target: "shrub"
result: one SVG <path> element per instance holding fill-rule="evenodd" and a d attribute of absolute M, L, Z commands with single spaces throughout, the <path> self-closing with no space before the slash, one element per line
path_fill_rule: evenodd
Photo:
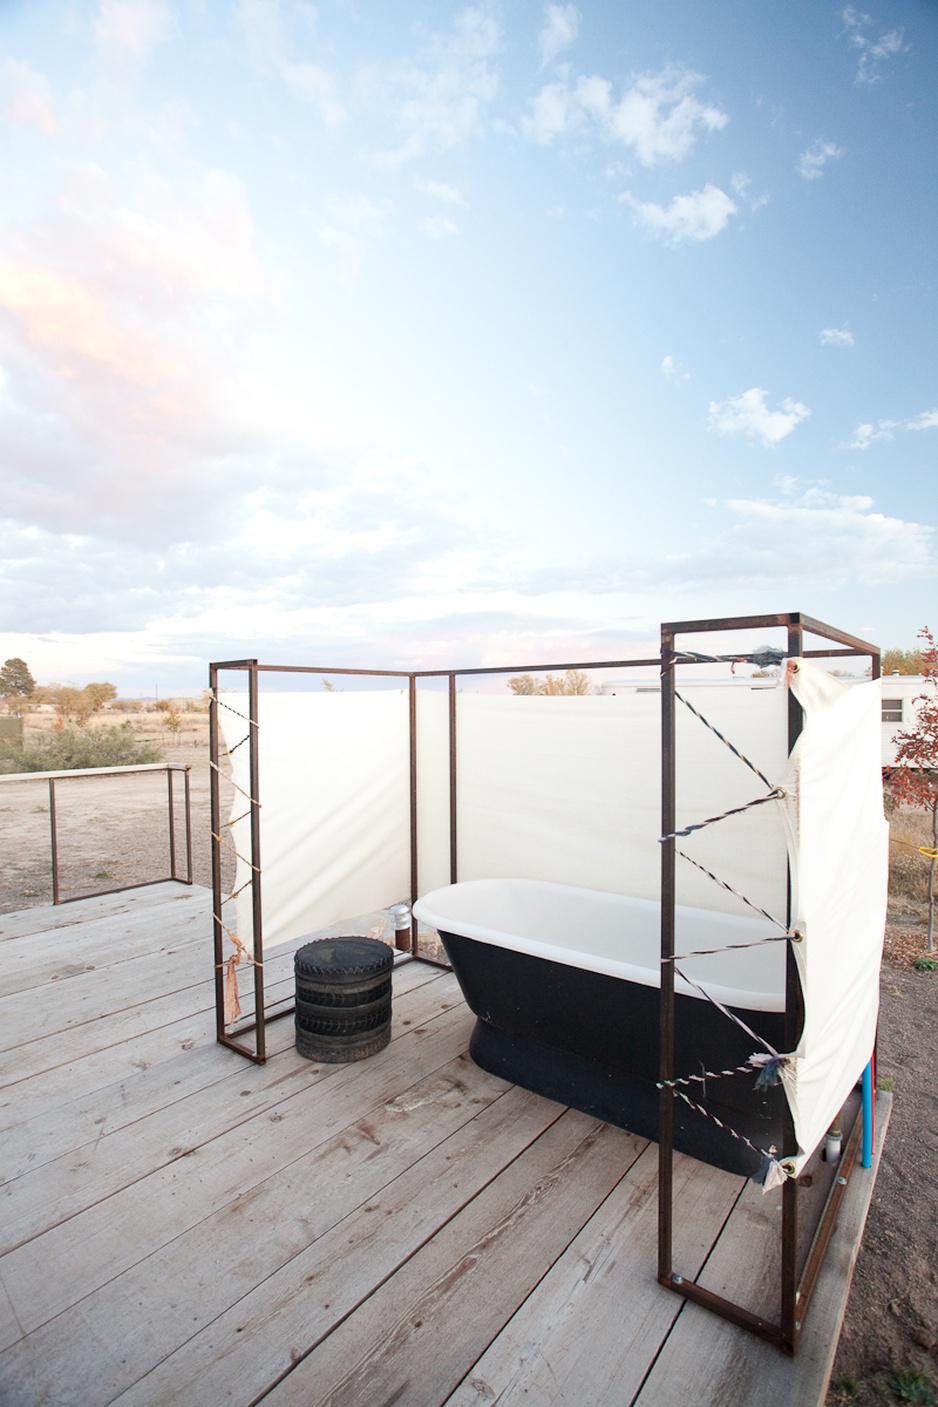
<path fill-rule="evenodd" d="M 41 742 L 22 749 L 0 745 L 0 771 L 5 773 L 53 771 L 131 765 L 161 761 L 163 754 L 159 747 L 139 743 L 130 724 L 126 721 L 123 725 L 91 731 L 73 726 L 66 726 L 55 730 Z"/>

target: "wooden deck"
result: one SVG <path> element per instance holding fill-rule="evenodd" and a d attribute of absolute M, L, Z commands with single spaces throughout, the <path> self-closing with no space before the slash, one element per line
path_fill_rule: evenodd
<path fill-rule="evenodd" d="M 472 1021 L 451 974 L 414 962 L 395 970 L 393 1041 L 379 1057 L 346 1066 L 317 1065 L 296 1055 L 290 1018 L 269 1027 L 271 1057 L 259 1068 L 214 1043 L 209 893 L 170 885 L 0 917 L 0 1044 L 3 1048 L 0 1304 L 0 1401 L 7 1407 L 264 1404 L 303 1407 L 484 1407 L 522 1404 L 811 1407 L 822 1401 L 874 1175 L 856 1171 L 798 1354 L 794 1360 L 656 1285 L 656 1146 L 482 1073 L 465 1054 Z M 775 1315 L 777 1197 L 702 1164 L 679 1158 L 675 1265 L 712 1287 Z M 889 1115 L 886 1095 L 880 1099 L 879 1144 Z"/>

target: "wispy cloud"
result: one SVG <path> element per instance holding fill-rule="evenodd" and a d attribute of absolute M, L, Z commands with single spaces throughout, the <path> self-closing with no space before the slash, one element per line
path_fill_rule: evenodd
<path fill-rule="evenodd" d="M 842 158 L 845 153 L 836 143 L 818 138 L 801 155 L 797 164 L 797 169 L 803 178 L 807 180 L 815 180 L 820 178 L 828 161 Z"/>
<path fill-rule="evenodd" d="M 779 409 L 769 410 L 767 403 L 767 392 L 760 388 L 752 388 L 740 395 L 719 403 L 710 401 L 709 409 L 708 428 L 724 435 L 739 435 L 759 441 L 767 448 L 774 447 L 810 415 L 809 407 L 789 397 L 782 401 Z"/>
<path fill-rule="evenodd" d="M 859 51 L 856 82 L 871 84 L 881 81 L 883 64 L 903 51 L 904 30 L 898 28 L 881 33 L 877 39 L 870 38 L 867 33 L 872 23 L 871 17 L 849 5 L 841 13 L 845 33 L 852 46 Z"/>
<path fill-rule="evenodd" d="M 560 5 L 552 3 L 545 6 L 545 21 L 538 37 L 538 44 L 542 68 L 547 67 L 563 51 L 571 46 L 577 38 L 579 33 L 580 13 L 573 4 Z"/>
<path fill-rule="evenodd" d="M 841 347 L 853 347 L 855 343 L 855 338 L 852 332 L 844 328 L 824 328 L 820 334 L 820 341 L 821 345 Z"/>
<path fill-rule="evenodd" d="M 459 231 L 458 225 L 450 218 L 439 216 L 424 219 L 419 222 L 419 228 L 431 238 L 438 239 L 456 235 Z"/>
<path fill-rule="evenodd" d="M 668 380 L 680 383 L 687 382 L 690 378 L 689 373 L 681 372 L 675 362 L 672 356 L 666 355 L 662 361 L 660 367 L 661 374 Z"/>
<path fill-rule="evenodd" d="M 687 157 L 700 135 L 721 130 L 729 121 L 728 115 L 713 105 L 702 101 L 694 94 L 704 77 L 690 70 L 671 67 L 659 73 L 641 75 L 617 98 L 610 80 L 597 76 L 581 76 L 574 83 L 560 82 L 545 85 L 533 101 L 531 114 L 523 128 L 532 139 L 545 144 L 568 130 L 575 129 L 590 121 L 608 141 L 618 142 L 633 151 L 646 168 Z"/>
<path fill-rule="evenodd" d="M 0 122 L 9 123 L 19 126 L 34 126 L 49 136 L 54 135 L 57 129 L 49 83 L 45 76 L 38 72 L 26 61 L 5 57 L 0 63 Z"/>
<path fill-rule="evenodd" d="M 378 203 L 363 195 L 349 197 L 331 196 L 324 201 L 322 211 L 312 219 L 313 229 L 320 243 L 337 256 L 337 271 L 342 282 L 353 282 L 358 274 L 362 258 L 369 243 L 383 237 L 390 208 L 389 202 Z"/>
<path fill-rule="evenodd" d="M 908 429 L 919 430 L 931 428 L 938 428 L 938 407 L 922 413 L 917 417 L 908 423 Z"/>
<path fill-rule="evenodd" d="M 101 0 L 98 15 L 93 24 L 96 41 L 100 49 L 112 63 L 143 62 L 154 49 L 170 35 L 174 26 L 174 16 L 168 5 L 161 0 Z"/>
<path fill-rule="evenodd" d="M 391 167 L 432 151 L 449 151 L 484 129 L 486 109 L 500 89 L 495 61 L 501 47 L 502 29 L 491 4 L 483 3 L 465 8 L 456 16 L 448 34 L 433 37 L 425 62 L 410 61 L 384 67 L 373 67 L 361 74 L 361 88 L 382 108 L 389 111 L 403 138 L 401 146 L 382 152 L 378 160 Z"/>
<path fill-rule="evenodd" d="M 891 440 L 899 422 L 891 419 L 882 419 L 875 424 L 871 422 L 862 423 L 856 428 L 850 441 L 844 443 L 839 447 L 852 450 L 865 450 L 878 441 Z"/>
<path fill-rule="evenodd" d="M 702 190 L 675 197 L 666 208 L 651 202 L 642 202 L 627 194 L 620 198 L 633 209 L 637 224 L 651 234 L 662 238 L 673 247 L 685 243 L 696 243 L 713 238 L 725 229 L 731 217 L 737 213 L 737 207 L 730 197 L 718 187 L 708 184 Z"/>
<path fill-rule="evenodd" d="M 302 35 L 302 41 L 291 42 L 287 34 L 279 0 L 240 0 L 238 12 L 252 63 L 256 71 L 279 81 L 294 98 L 317 108 L 324 123 L 331 128 L 336 128 L 345 120 L 346 114 L 337 94 L 337 84 L 334 74 L 323 66 L 300 56 L 296 49 L 300 42 L 309 42 L 308 31 Z M 311 17 L 311 7 L 303 7 L 302 13 Z"/>
<path fill-rule="evenodd" d="M 417 180 L 416 185 L 418 190 L 432 198 L 450 204 L 466 207 L 469 203 L 462 192 L 457 188 L 448 184 L 432 180 Z"/>

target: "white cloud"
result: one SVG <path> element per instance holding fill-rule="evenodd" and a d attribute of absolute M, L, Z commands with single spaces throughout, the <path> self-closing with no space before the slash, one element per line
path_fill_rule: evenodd
<path fill-rule="evenodd" d="M 892 439 L 894 430 L 899 422 L 888 419 L 882 419 L 875 425 L 871 423 L 862 423 L 856 429 L 851 440 L 839 447 L 854 450 L 864 450 L 877 441 Z"/>
<path fill-rule="evenodd" d="M 391 207 L 386 203 L 378 204 L 362 195 L 349 197 L 330 196 L 325 200 L 322 213 L 312 220 L 314 231 L 321 244 L 338 255 L 338 272 L 342 282 L 353 282 L 358 273 L 361 261 L 369 242 L 383 237 L 387 218 Z"/>
<path fill-rule="evenodd" d="M 690 379 L 689 373 L 680 372 L 672 356 L 666 355 L 662 361 L 660 367 L 661 374 L 668 380 L 675 381 L 679 383 L 683 383 Z"/>
<path fill-rule="evenodd" d="M 172 31 L 174 21 L 171 9 L 161 0 L 101 0 L 98 16 L 94 22 L 95 37 L 101 49 L 112 62 L 143 61 L 159 43 L 166 39 Z"/>
<path fill-rule="evenodd" d="M 938 407 L 937 408 L 924 412 L 913 420 L 908 422 L 908 429 L 918 430 L 930 428 L 938 428 Z"/>
<path fill-rule="evenodd" d="M 767 392 L 759 387 L 751 389 L 722 403 L 710 402 L 708 428 L 724 435 L 741 435 L 761 441 L 764 446 L 773 447 L 792 432 L 810 413 L 809 407 L 789 397 L 782 401 L 780 409 L 770 410 L 767 405 Z"/>
<path fill-rule="evenodd" d="M 591 120 L 607 140 L 619 142 L 633 151 L 646 168 L 687 157 L 701 134 L 721 130 L 730 120 L 725 112 L 696 98 L 694 91 L 704 78 L 689 70 L 669 68 L 658 74 L 641 74 L 618 100 L 614 96 L 611 82 L 599 76 L 580 76 L 574 85 L 562 81 L 546 85 L 534 99 L 532 115 L 522 124 L 527 134 L 539 142 L 546 142 Z"/>
<path fill-rule="evenodd" d="M 542 68 L 546 67 L 565 49 L 575 42 L 579 32 L 580 13 L 573 4 L 562 5 L 551 3 L 545 7 L 545 22 L 538 39 Z"/>
<path fill-rule="evenodd" d="M 437 239 L 455 235 L 458 233 L 458 225 L 452 220 L 445 217 L 430 217 L 419 222 L 419 228 L 430 237 Z"/>
<path fill-rule="evenodd" d="M 48 80 L 27 62 L 6 57 L 0 63 L 0 121 L 19 126 L 33 125 L 50 137 L 57 129 Z"/>
<path fill-rule="evenodd" d="M 853 47 L 859 51 L 856 82 L 871 84 L 880 82 L 882 64 L 903 51 L 904 30 L 894 29 L 883 33 L 875 40 L 868 37 L 866 32 L 872 22 L 869 15 L 858 11 L 854 6 L 848 6 L 841 13 L 845 33 Z"/>
<path fill-rule="evenodd" d="M 731 185 L 734 192 L 741 200 L 745 200 L 751 211 L 755 212 L 769 203 L 769 196 L 765 195 L 755 197 L 749 194 L 750 179 L 745 172 L 734 172 L 731 179 Z"/>
<path fill-rule="evenodd" d="M 855 338 L 853 333 L 847 329 L 831 328 L 826 328 L 821 330 L 820 339 L 821 345 L 841 347 L 853 347 L 855 343 Z"/>
<path fill-rule="evenodd" d="M 469 204 L 463 194 L 456 188 L 445 183 L 429 180 L 417 180 L 416 185 L 418 190 L 431 197 L 447 203 L 465 207 Z"/>
<path fill-rule="evenodd" d="M 335 76 L 322 66 L 294 56 L 294 48 L 284 31 L 280 0 L 240 0 L 238 10 L 253 65 L 258 72 L 277 79 L 293 97 L 318 109 L 322 119 L 328 127 L 335 128 L 344 121 L 346 114 L 337 96 Z M 308 15 L 304 8 L 299 14 Z"/>
<path fill-rule="evenodd" d="M 648 202 L 641 202 L 629 195 L 621 197 L 634 211 L 637 223 L 653 235 L 661 235 L 672 246 L 703 241 L 714 237 L 725 229 L 731 216 L 737 212 L 737 206 L 723 190 L 709 184 L 703 190 L 675 197 L 667 208 Z"/>
<path fill-rule="evenodd" d="M 430 151 L 450 151 L 483 129 L 486 109 L 497 93 L 499 85 L 494 60 L 501 46 L 502 29 L 488 2 L 466 8 L 455 17 L 450 34 L 433 39 L 430 60 L 427 64 L 407 63 L 386 69 L 374 68 L 361 75 L 362 88 L 385 109 L 389 106 L 394 121 L 403 134 L 403 144 L 394 150 L 384 152 L 379 159 L 386 165 L 396 165 Z"/>
<path fill-rule="evenodd" d="M 818 138 L 814 141 L 811 146 L 802 153 L 797 164 L 797 169 L 804 179 L 809 180 L 820 179 L 826 163 L 830 160 L 843 158 L 845 151 L 833 142 Z"/>

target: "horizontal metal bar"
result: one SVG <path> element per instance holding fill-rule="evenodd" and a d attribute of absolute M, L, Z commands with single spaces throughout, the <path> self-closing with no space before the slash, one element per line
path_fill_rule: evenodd
<path fill-rule="evenodd" d="M 880 655 L 879 648 L 800 612 L 792 612 L 775 615 L 764 615 L 666 623 L 661 627 L 676 634 L 702 634 L 743 629 L 761 629 L 799 625 L 805 630 L 815 635 L 849 647 L 862 655 Z"/>
<path fill-rule="evenodd" d="M 659 1276 L 659 1282 L 688 1299 L 698 1303 L 732 1323 L 753 1333 L 789 1353 L 793 1351 L 793 1347 L 784 1337 L 780 1327 L 690 1280 L 679 1276 Z"/>
<path fill-rule="evenodd" d="M 50 779 L 54 780 L 78 777 L 103 776 L 150 772 L 183 771 L 189 770 L 187 764 L 159 762 L 156 763 L 81 769 L 69 769 L 58 771 L 0 774 L 0 783 L 6 782 Z"/>
<path fill-rule="evenodd" d="M 188 887 L 192 887 L 193 879 L 181 879 L 175 876 L 169 875 L 162 878 L 148 881 L 139 881 L 109 889 L 86 892 L 66 898 L 59 898 L 56 902 L 58 906 L 94 897 L 102 897 L 122 893 L 127 891 L 169 882 L 181 884 Z"/>
<path fill-rule="evenodd" d="M 661 660 L 656 656 L 651 658 L 604 661 L 584 661 L 568 663 L 545 663 L 505 666 L 413 671 L 405 670 L 362 669 L 343 667 L 256 665 L 258 672 L 285 673 L 301 673 L 368 677 L 417 678 L 444 678 L 453 675 L 458 676 L 496 674 L 539 673 L 575 669 L 597 669 L 650 667 L 658 669 Z M 240 665 L 212 665 L 214 669 L 248 667 L 247 663 Z"/>

